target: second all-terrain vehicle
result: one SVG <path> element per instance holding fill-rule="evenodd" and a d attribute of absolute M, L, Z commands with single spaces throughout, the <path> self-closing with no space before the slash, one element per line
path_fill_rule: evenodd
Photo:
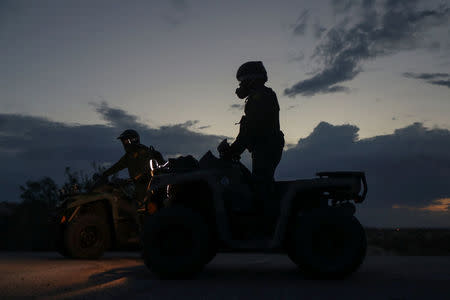
<path fill-rule="evenodd" d="M 323 172 L 317 173 L 318 178 L 275 182 L 269 205 L 262 212 L 255 209 L 254 191 L 252 189 L 252 176 L 248 169 L 237 160 L 225 159 L 220 150 L 229 146 L 225 139 L 218 148 L 221 158 L 217 158 L 209 151 L 198 161 L 191 156 L 170 159 L 165 165 L 159 166 L 155 161 L 151 161 L 152 176 L 145 205 L 147 211 L 141 236 L 145 263 L 150 270 L 162 278 L 186 278 L 197 274 L 220 251 L 246 252 L 250 251 L 287 253 L 289 257 L 308 277 L 319 278 L 342 278 L 356 271 L 365 258 L 367 243 L 364 229 L 355 217 L 355 203 L 360 203 L 365 199 L 367 192 L 367 184 L 364 172 Z"/>
<path fill-rule="evenodd" d="M 105 250 L 112 248 L 138 248 L 140 240 L 138 232 L 139 222 L 136 216 L 136 207 L 133 203 L 134 199 L 134 192 L 132 180 L 115 178 L 109 181 L 97 181 L 89 191 L 81 193 L 76 186 L 61 194 L 62 202 L 53 218 L 56 228 L 56 247 L 58 252 L 67 258 L 96 259 L 102 256 Z"/>

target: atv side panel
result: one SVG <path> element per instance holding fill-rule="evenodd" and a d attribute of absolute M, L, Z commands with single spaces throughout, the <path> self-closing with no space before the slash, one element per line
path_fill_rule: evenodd
<path fill-rule="evenodd" d="M 277 191 L 282 193 L 279 206 L 280 212 L 273 237 L 269 244 L 262 244 L 267 251 L 272 251 L 282 248 L 286 235 L 289 222 L 291 218 L 302 212 L 293 210 L 297 201 L 307 203 L 312 208 L 323 208 L 321 214 L 354 214 L 354 209 L 346 207 L 337 207 L 333 210 L 329 210 L 328 199 L 321 199 L 321 195 L 325 193 L 331 197 L 333 193 L 344 190 L 346 196 L 357 195 L 360 191 L 361 187 L 359 178 L 355 177 L 331 177 L 329 178 L 317 178 L 313 179 L 279 182 L 275 184 L 282 188 Z M 230 230 L 230 225 L 225 204 L 228 199 L 224 199 L 225 189 L 230 183 L 230 178 L 234 176 L 232 171 L 226 174 L 212 170 L 199 170 L 190 172 L 160 175 L 153 178 L 152 188 L 156 189 L 163 188 L 168 185 L 182 184 L 188 182 L 201 181 L 207 183 L 212 193 L 214 207 L 216 214 L 216 223 L 219 239 L 223 242 L 225 246 L 234 249 L 243 249 L 254 248 L 253 244 L 239 240 L 233 240 Z M 244 201 L 249 199 L 238 199 Z M 245 191 L 241 194 L 245 195 Z"/>

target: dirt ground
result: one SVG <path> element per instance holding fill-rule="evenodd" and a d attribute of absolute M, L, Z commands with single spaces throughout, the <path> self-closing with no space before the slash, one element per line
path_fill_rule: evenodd
<path fill-rule="evenodd" d="M 424 299 L 449 299 L 450 265 L 450 257 L 404 256 L 368 256 L 360 270 L 347 279 L 334 281 L 306 280 L 286 256 L 277 254 L 219 254 L 195 279 L 165 281 L 157 279 L 145 266 L 137 253 L 109 253 L 101 260 L 68 260 L 52 252 L 33 253 L 29 252 L 0 252 L 0 298 L 73 299 L 199 299 Z"/>

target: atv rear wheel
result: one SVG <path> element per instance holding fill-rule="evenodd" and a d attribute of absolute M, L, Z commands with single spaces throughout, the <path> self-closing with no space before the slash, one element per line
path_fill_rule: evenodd
<path fill-rule="evenodd" d="M 70 257 L 84 259 L 96 259 L 102 256 L 105 250 L 109 247 L 111 238 L 109 227 L 106 219 L 100 216 L 91 214 L 78 215 L 72 222 L 67 225 L 64 236 L 65 246 Z"/>
<path fill-rule="evenodd" d="M 295 226 L 291 233 L 287 245 L 287 251 L 290 258 L 308 277 L 319 278 L 327 278 L 331 279 L 342 278 L 349 275 L 358 269 L 365 257 L 367 245 L 365 231 L 357 219 L 353 216 L 340 216 L 330 215 L 324 216 L 311 214 L 297 217 Z"/>
<path fill-rule="evenodd" d="M 181 206 L 173 206 L 162 209 L 145 220 L 142 236 L 144 261 L 147 267 L 158 276 L 165 279 L 182 278 L 187 278 L 192 276 L 201 271 L 212 255 L 208 227 L 202 216 L 191 209 Z"/>

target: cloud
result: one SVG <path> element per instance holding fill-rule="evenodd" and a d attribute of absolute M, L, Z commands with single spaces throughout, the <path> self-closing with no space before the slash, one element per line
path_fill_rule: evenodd
<path fill-rule="evenodd" d="M 183 123 L 176 124 L 167 126 L 163 126 L 160 128 L 164 129 L 172 127 L 173 128 L 184 128 L 186 129 L 192 127 L 200 122 L 197 120 L 189 120 Z"/>
<path fill-rule="evenodd" d="M 95 107 L 96 112 L 100 115 L 101 118 L 109 123 L 109 125 L 122 128 L 137 127 L 141 126 L 137 121 L 137 117 L 127 113 L 123 110 L 118 108 L 113 108 L 109 107 L 106 101 L 102 101 L 100 104 L 96 103 L 89 103 Z"/>
<path fill-rule="evenodd" d="M 449 88 L 450 88 L 450 79 L 448 80 L 438 80 L 430 81 L 429 83 L 433 84 L 434 85 L 445 86 Z"/>
<path fill-rule="evenodd" d="M 299 82 L 290 88 L 284 90 L 284 95 L 288 96 L 293 97 L 299 93 L 305 96 L 312 96 L 318 93 L 326 94 L 328 93 L 345 92 L 349 92 L 349 88 L 342 86 L 333 84 L 341 82 L 344 78 L 351 79 L 360 71 L 356 72 L 348 69 L 352 69 L 352 64 L 342 60 L 341 65 L 336 64 L 331 68 L 320 73 L 308 79 Z"/>
<path fill-rule="evenodd" d="M 64 170 L 66 166 L 81 170 L 91 170 L 91 162 L 95 161 L 99 163 L 112 163 L 118 160 L 123 154 L 122 145 L 115 139 L 122 131 L 128 128 L 136 129 L 140 134 L 142 143 L 152 145 L 166 157 L 181 154 L 191 154 L 198 158 L 210 149 L 214 151 L 224 136 L 201 134 L 190 129 L 198 123 L 197 119 L 179 124 L 162 126 L 158 128 L 152 128 L 140 122 L 137 117 L 129 114 L 122 109 L 110 107 L 106 102 L 92 105 L 101 118 L 107 121 L 109 125 L 88 125 L 70 124 L 54 121 L 40 117 L 15 114 L 0 114 L 0 165 L 2 165 L 2 175 L 0 175 L 0 193 L 2 197 L 0 201 L 18 199 L 18 186 L 28 180 L 49 176 L 58 181 L 62 180 Z"/>
<path fill-rule="evenodd" d="M 326 33 L 327 28 L 321 25 L 318 20 L 314 23 L 313 30 L 313 34 L 316 39 L 320 39 L 322 36 L 325 31 Z"/>
<path fill-rule="evenodd" d="M 304 9 L 296 21 L 295 24 L 291 25 L 291 28 L 294 35 L 301 36 L 305 34 L 307 28 L 310 15 L 310 14 L 309 10 Z"/>
<path fill-rule="evenodd" d="M 427 80 L 431 80 L 443 77 L 450 77 L 450 74 L 448 73 L 415 73 L 407 72 L 402 74 L 408 78 L 422 79 Z"/>
<path fill-rule="evenodd" d="M 332 0 L 331 3 L 333 10 L 336 14 L 346 12 L 352 8 L 352 7 L 357 5 L 359 1 L 357 0 Z"/>
<path fill-rule="evenodd" d="M 450 88 L 450 74 L 448 73 L 416 73 L 407 72 L 403 73 L 403 76 L 407 78 L 420 79 L 425 81 L 430 84 L 444 86 Z"/>
<path fill-rule="evenodd" d="M 188 2 L 185 0 L 170 0 L 169 3 L 169 14 L 164 15 L 163 18 L 168 24 L 174 27 L 176 27 L 183 23 L 187 18 L 188 17 L 189 7 L 190 9 Z"/>
<path fill-rule="evenodd" d="M 206 126 L 201 126 L 197 128 L 200 130 L 206 129 L 211 127 L 211 125 L 204 125 Z"/>
<path fill-rule="evenodd" d="M 362 72 L 362 66 L 365 61 L 381 56 L 391 55 L 400 51 L 412 50 L 422 46 L 424 33 L 435 27 L 448 24 L 450 11 L 448 7 L 441 6 L 434 9 L 418 9 L 418 0 L 386 0 L 381 7 L 376 5 L 376 1 L 370 0 L 363 0 L 356 7 L 355 1 L 333 1 L 334 5 L 341 7 L 355 7 L 352 11 L 347 11 L 345 18 L 341 22 L 329 29 L 326 35 L 316 47 L 311 59 L 316 59 L 321 66 L 318 72 L 310 78 L 303 79 L 291 87 L 284 90 L 284 94 L 291 97 L 298 95 L 311 96 L 316 94 L 348 91 L 348 89 L 337 84 L 351 80 Z M 436 82 L 435 84 L 447 85 L 445 82 Z M 361 18 L 354 18 L 355 14 Z M 356 8 L 357 12 L 352 12 Z"/>
<path fill-rule="evenodd" d="M 294 55 L 293 55 L 287 60 L 290 62 L 300 62 L 304 60 L 305 56 L 303 52 L 304 51 L 300 51 L 298 54 Z"/>
<path fill-rule="evenodd" d="M 359 140 L 358 134 L 359 128 L 353 125 L 332 125 L 325 122 L 320 122 L 310 135 L 299 140 L 296 146 L 285 151 L 277 170 L 277 178 L 284 179 L 311 178 L 317 171 L 336 171 L 341 170 L 358 171 L 362 170 L 366 172 L 369 188 L 367 200 L 360 206 L 358 214 L 364 224 L 374 226 L 390 226 L 394 224 L 410 224 L 423 225 L 419 222 L 430 222 L 426 226 L 450 226 L 450 218 L 445 219 L 440 217 L 433 219 L 432 214 L 436 199 L 450 199 L 450 186 L 447 181 L 450 176 L 450 131 L 446 129 L 427 129 L 420 122 L 395 130 L 394 133 Z M 418 208 L 413 211 L 392 209 L 393 205 Z M 420 209 L 428 206 L 429 209 Z"/>

